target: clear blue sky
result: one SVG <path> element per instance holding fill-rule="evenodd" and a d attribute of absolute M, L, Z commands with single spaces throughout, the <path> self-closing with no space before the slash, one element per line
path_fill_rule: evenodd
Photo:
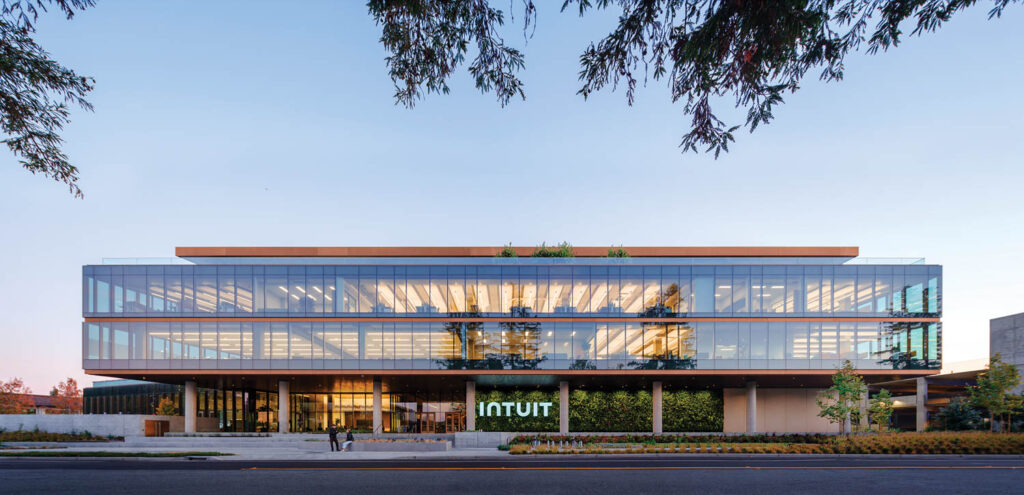
<path fill-rule="evenodd" d="M 66 376 L 81 377 L 80 268 L 104 257 L 170 256 L 178 245 L 496 245 L 567 241 L 580 245 L 859 245 L 866 256 L 921 256 L 945 266 L 944 358 L 948 362 L 987 356 L 989 318 L 1024 311 L 1024 138 L 1024 54 L 1024 7 L 1009 6 L 1002 20 L 986 21 L 987 3 L 958 16 L 943 29 L 878 56 L 851 55 L 843 83 L 824 85 L 812 78 L 778 110 L 776 122 L 752 135 L 741 133 L 732 152 L 720 158 L 680 153 L 677 145 L 688 121 L 660 82 L 640 91 L 636 106 L 627 107 L 622 93 L 602 92 L 586 102 L 576 95 L 579 52 L 611 28 L 615 17 L 606 14 L 581 19 L 542 3 L 536 34 L 525 47 L 527 98 L 502 110 L 491 95 L 480 95 L 463 71 L 452 83 L 452 95 L 427 97 L 414 111 L 395 106 L 377 28 L 360 2 L 319 2 L 283 8 L 280 2 L 103 2 L 69 22 L 54 14 L 41 19 L 38 39 L 59 61 L 96 80 L 95 113 L 76 112 L 64 135 L 68 154 L 81 170 L 85 200 L 72 199 L 63 186 L 21 170 L 7 150 L 0 150 L 0 255 L 6 261 L 0 293 L 0 379 L 20 375 L 39 393 Z M 514 28 L 507 39 L 522 45 L 522 32 Z"/>

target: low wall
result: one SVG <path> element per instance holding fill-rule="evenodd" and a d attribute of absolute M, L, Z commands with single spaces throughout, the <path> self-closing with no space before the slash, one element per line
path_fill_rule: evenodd
<path fill-rule="evenodd" d="M 756 392 L 756 414 L 757 432 L 784 433 L 839 433 L 839 424 L 829 423 L 826 419 L 816 416 L 820 409 L 815 402 L 820 389 L 799 388 L 793 389 L 758 388 Z M 724 433 L 741 433 L 746 431 L 746 389 L 723 389 L 724 407 Z"/>
<path fill-rule="evenodd" d="M 97 436 L 118 436 L 123 437 L 144 435 L 144 421 L 149 420 L 165 420 L 170 422 L 170 432 L 180 432 L 184 431 L 184 416 L 167 416 L 120 414 L 115 415 L 95 414 L 47 415 L 30 415 L 0 415 L 0 429 L 8 431 L 32 431 L 36 430 L 54 433 L 80 433 L 87 432 Z M 219 430 L 219 422 L 217 418 L 197 418 L 197 432 L 214 432 Z"/>
<path fill-rule="evenodd" d="M 97 436 L 140 436 L 144 434 L 144 420 L 168 420 L 172 418 L 165 416 L 139 415 L 112 415 L 72 414 L 70 415 L 0 415 L 0 428 L 9 431 L 21 430 L 26 431 L 38 430 L 43 432 L 60 433 L 79 433 L 88 432 Z"/>

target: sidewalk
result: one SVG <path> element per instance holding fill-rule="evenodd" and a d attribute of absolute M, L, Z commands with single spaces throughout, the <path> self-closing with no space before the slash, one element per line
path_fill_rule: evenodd
<path fill-rule="evenodd" d="M 474 448 L 452 449 L 447 451 L 423 452 L 330 452 L 327 442 L 304 445 L 258 445 L 248 446 L 226 445 L 222 447 L 205 444 L 201 446 L 187 447 L 181 446 L 169 447 L 126 445 L 119 443 L 76 443 L 72 444 L 9 442 L 4 447 L 19 447 L 17 451 L 22 452 L 36 450 L 51 452 L 88 452 L 135 453 L 139 452 L 156 453 L 168 452 L 213 451 L 231 455 L 222 459 L 241 460 L 390 460 L 427 459 L 443 460 L 450 459 L 499 458 L 509 457 L 509 453 L 491 448 Z"/>

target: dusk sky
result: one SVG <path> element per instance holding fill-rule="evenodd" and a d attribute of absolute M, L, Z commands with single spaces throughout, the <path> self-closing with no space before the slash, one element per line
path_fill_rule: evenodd
<path fill-rule="evenodd" d="M 586 101 L 576 94 L 579 53 L 612 27 L 616 17 L 607 13 L 580 18 L 542 1 L 535 35 L 524 43 L 518 7 L 506 40 L 525 49 L 527 98 L 502 109 L 493 96 L 476 90 L 463 67 L 451 84 L 451 95 L 430 95 L 411 111 L 395 104 L 377 27 L 361 2 L 317 2 L 298 9 L 275 2 L 103 2 L 67 21 L 54 12 L 40 19 L 37 39 L 59 62 L 96 79 L 92 113 L 76 110 L 64 134 L 68 156 L 80 169 L 84 199 L 74 199 L 64 186 L 23 170 L 6 148 L 0 149 L 0 254 L 6 261 L 0 292 L 0 380 L 19 375 L 39 394 L 69 375 L 89 384 L 81 369 L 81 267 L 109 257 L 171 257 L 177 245 L 530 245 L 568 241 L 576 245 L 764 245 L 859 246 L 866 257 L 923 257 L 944 267 L 943 360 L 947 363 L 988 356 L 988 319 L 1024 311 L 1024 91 L 1024 7 L 1010 4 L 1002 19 L 987 21 L 987 3 L 956 16 L 946 27 L 876 56 L 851 54 L 842 83 L 822 84 L 812 74 L 776 113 L 776 121 L 752 134 L 741 132 L 728 155 L 682 154 L 677 146 L 689 121 L 662 81 L 651 81 L 629 108 L 622 92 L 603 91 Z M 726 99 L 718 103 L 723 116 L 739 124 L 743 116 Z"/>

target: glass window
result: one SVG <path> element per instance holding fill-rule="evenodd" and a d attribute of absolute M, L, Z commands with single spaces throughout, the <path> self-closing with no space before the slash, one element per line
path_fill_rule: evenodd
<path fill-rule="evenodd" d="M 289 293 L 286 267 L 266 267 L 266 282 L 265 293 L 266 311 L 269 313 L 278 313 L 287 312 L 288 306 Z"/>
<path fill-rule="evenodd" d="M 788 267 L 787 272 L 786 312 L 792 314 L 802 312 L 805 306 L 804 283 L 802 271 L 802 267 Z"/>
<path fill-rule="evenodd" d="M 737 323 L 725 322 L 717 322 L 715 325 L 715 348 L 714 359 L 737 359 L 738 334 L 738 327 Z"/>
<path fill-rule="evenodd" d="M 124 277 L 124 311 L 131 314 L 146 314 L 148 305 L 147 298 L 148 291 L 145 271 L 145 267 L 127 267 L 131 269 Z"/>
<path fill-rule="evenodd" d="M 235 309 L 235 302 L 236 298 L 235 289 L 234 266 L 221 266 L 217 268 L 219 289 L 219 299 L 217 311 L 223 313 L 233 313 Z"/>
<path fill-rule="evenodd" d="M 164 307 L 164 311 L 168 313 L 181 313 L 181 266 L 166 266 L 164 270 L 165 298 Z"/>
<path fill-rule="evenodd" d="M 324 313 L 324 276 L 322 267 L 307 267 L 305 294 L 305 311 L 308 313 Z"/>
<path fill-rule="evenodd" d="M 841 267 L 836 270 L 834 290 L 834 311 L 837 313 L 852 313 L 855 309 L 855 301 L 856 297 L 855 288 L 855 273 L 852 267 Z"/>
<path fill-rule="evenodd" d="M 785 283 L 784 268 L 780 267 L 765 267 L 763 271 L 762 298 L 762 311 L 766 313 L 781 313 L 785 312 Z"/>
<path fill-rule="evenodd" d="M 429 313 L 433 312 L 430 306 L 429 284 L 429 272 L 427 267 L 407 267 L 408 280 L 407 285 L 407 311 L 418 313 Z"/>
<path fill-rule="evenodd" d="M 435 313 L 440 312 L 447 312 L 448 310 L 446 295 L 448 291 L 447 287 L 446 268 L 442 266 L 433 266 L 429 268 L 430 278 L 430 300 L 431 312 Z"/>
<path fill-rule="evenodd" d="M 130 353 L 128 323 L 117 322 L 112 324 L 112 359 L 129 359 Z"/>
<path fill-rule="evenodd" d="M 856 334 L 856 324 L 852 323 L 841 323 L 839 326 L 838 347 L 839 359 L 844 360 L 854 360 L 859 358 L 855 346 Z"/>
<path fill-rule="evenodd" d="M 148 351 L 146 345 L 147 341 L 146 328 L 146 322 L 129 322 L 130 341 L 129 343 L 131 350 L 131 359 L 138 360 L 148 359 Z"/>
<path fill-rule="evenodd" d="M 200 322 L 200 358 L 206 360 L 214 360 L 218 358 L 217 349 L 218 341 L 217 322 Z"/>
<path fill-rule="evenodd" d="M 763 322 L 750 323 L 750 359 L 768 359 L 768 324 Z"/>
<path fill-rule="evenodd" d="M 589 305 L 591 313 L 606 313 L 610 312 L 609 302 L 608 279 L 608 267 L 591 267 L 591 299 Z"/>
<path fill-rule="evenodd" d="M 590 272 L 589 267 L 573 267 L 573 288 L 571 304 L 573 311 L 577 313 L 590 313 Z"/>
<path fill-rule="evenodd" d="M 713 269 L 705 267 L 694 267 L 693 288 L 694 312 L 701 313 L 713 313 L 715 308 L 715 281 L 713 275 Z"/>
<path fill-rule="evenodd" d="M 733 271 L 732 290 L 732 311 L 735 313 L 747 313 L 750 309 L 748 304 L 750 299 L 749 290 L 749 269 L 746 267 L 734 267 Z"/>
<path fill-rule="evenodd" d="M 808 331 L 808 324 L 804 323 L 788 323 L 786 326 L 787 342 L 786 359 L 805 359 L 809 358 L 810 350 Z"/>
<path fill-rule="evenodd" d="M 730 267 L 718 267 L 716 271 L 714 294 L 715 302 L 715 312 L 721 314 L 732 314 L 732 303 L 733 299 L 732 294 L 733 289 L 732 282 L 732 271 Z"/>
<path fill-rule="evenodd" d="M 163 322 L 151 322 L 146 325 L 148 340 L 149 354 L 148 359 L 155 359 L 162 360 L 171 358 L 171 343 L 170 324 Z"/>
<path fill-rule="evenodd" d="M 342 359 L 349 359 L 353 360 L 360 359 L 360 332 L 358 323 L 344 323 L 342 327 L 342 342 L 341 346 L 342 352 Z"/>
<path fill-rule="evenodd" d="M 374 313 L 378 311 L 377 303 L 376 274 L 376 267 L 370 266 L 359 266 L 358 313 Z"/>
<path fill-rule="evenodd" d="M 658 312 L 663 302 L 661 296 L 661 268 L 656 266 L 648 266 L 643 268 L 644 280 L 642 301 L 643 299 L 643 311 L 649 314 L 652 312 Z"/>
<path fill-rule="evenodd" d="M 216 313 L 218 301 L 217 266 L 198 266 L 196 269 L 195 279 L 196 289 L 196 311 L 206 313 Z"/>
<path fill-rule="evenodd" d="M 549 305 L 551 305 L 550 312 L 564 314 L 571 314 L 574 310 L 571 305 L 572 289 L 571 271 L 569 267 L 550 267 L 551 277 L 549 283 Z M 563 349 L 556 350 L 561 353 Z"/>
<path fill-rule="evenodd" d="M 241 359 L 242 351 L 241 326 L 239 323 L 225 322 L 218 323 L 218 348 L 220 359 L 227 360 L 234 360 Z"/>
<path fill-rule="evenodd" d="M 875 276 L 873 267 L 868 266 L 864 267 L 858 267 L 856 296 L 858 313 L 869 313 L 873 312 L 874 306 L 874 288 Z"/>
<path fill-rule="evenodd" d="M 462 313 L 467 311 L 465 284 L 465 267 L 448 267 L 448 288 L 447 299 L 449 307 L 449 312 Z"/>
<path fill-rule="evenodd" d="M 680 324 L 677 328 L 679 341 L 678 346 L 678 356 L 682 359 L 692 359 L 696 357 L 697 346 L 695 329 L 692 325 L 686 324 Z"/>
<path fill-rule="evenodd" d="M 821 272 L 819 267 L 807 267 L 805 274 L 806 302 L 806 307 L 805 311 L 809 313 L 818 313 L 822 311 L 821 290 Z"/>
<path fill-rule="evenodd" d="M 711 359 L 714 354 L 714 323 L 706 322 L 694 323 L 697 344 L 696 347 L 696 356 L 698 360 Z"/>
<path fill-rule="evenodd" d="M 149 308 L 150 312 L 165 312 L 166 300 L 164 274 L 164 267 L 160 266 L 151 266 L 146 269 L 147 273 Z"/>
<path fill-rule="evenodd" d="M 87 346 L 86 359 L 100 359 L 100 325 L 93 323 L 85 324 L 87 331 Z"/>
<path fill-rule="evenodd" d="M 324 322 L 321 339 L 323 347 L 323 355 L 324 359 L 342 359 L 342 324 L 339 322 Z"/>
<path fill-rule="evenodd" d="M 643 324 L 644 336 L 644 342 L 642 354 L 644 359 L 667 359 L 669 350 L 668 343 L 667 326 L 664 324 Z"/>

